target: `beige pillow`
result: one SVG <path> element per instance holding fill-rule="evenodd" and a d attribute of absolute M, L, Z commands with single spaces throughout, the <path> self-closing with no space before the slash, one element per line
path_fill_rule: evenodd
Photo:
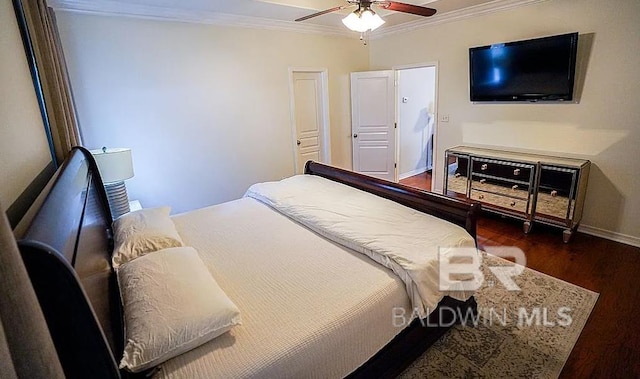
<path fill-rule="evenodd" d="M 145 370 L 192 349 L 228 331 L 234 326 L 241 323 L 240 312 L 233 302 L 229 299 L 213 278 L 195 249 L 188 247 L 166 249 L 138 258 L 120 267 L 117 273 L 124 311 L 126 343 L 120 366 L 132 372 L 138 372 Z"/>
<path fill-rule="evenodd" d="M 117 268 L 121 265 L 146 254 L 170 247 L 180 247 L 184 245 L 178 233 L 173 222 L 169 216 L 171 208 L 167 206 L 163 207 L 144 209 L 128 213 L 118 218 L 114 223 L 114 232 L 115 246 L 112 259 L 113 267 Z"/>

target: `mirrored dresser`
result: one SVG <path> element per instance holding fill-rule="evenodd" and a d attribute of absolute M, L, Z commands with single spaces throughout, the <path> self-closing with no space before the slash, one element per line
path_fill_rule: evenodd
<path fill-rule="evenodd" d="M 485 210 L 523 220 L 523 231 L 529 233 L 534 222 L 547 224 L 564 228 L 563 239 L 567 243 L 581 220 L 591 161 L 585 160 L 471 147 L 460 146 L 445 151 L 445 195 L 467 198 L 481 202 Z"/>

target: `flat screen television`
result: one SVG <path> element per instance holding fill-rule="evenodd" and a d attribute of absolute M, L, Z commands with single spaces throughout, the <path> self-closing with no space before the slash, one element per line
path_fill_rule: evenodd
<path fill-rule="evenodd" d="M 578 33 L 565 34 L 528 40 L 495 44 L 487 46 L 469 48 L 470 80 L 470 98 L 471 102 L 512 101 L 573 101 L 575 68 L 578 38 Z"/>

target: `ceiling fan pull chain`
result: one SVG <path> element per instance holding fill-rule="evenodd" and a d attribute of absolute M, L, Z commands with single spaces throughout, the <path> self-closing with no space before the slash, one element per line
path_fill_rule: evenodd
<path fill-rule="evenodd" d="M 369 32 L 368 30 L 364 32 L 361 32 L 360 36 L 360 40 L 364 42 L 362 43 L 366 46 L 368 45 L 369 39 Z"/>

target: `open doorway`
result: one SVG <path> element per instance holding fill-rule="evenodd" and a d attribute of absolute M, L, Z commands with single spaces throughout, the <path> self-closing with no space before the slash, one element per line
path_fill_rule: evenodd
<path fill-rule="evenodd" d="M 397 146 L 398 178 L 400 183 L 428 191 L 432 191 L 432 170 L 434 166 L 434 149 L 437 103 L 436 99 L 437 69 L 436 64 L 423 64 L 411 66 L 396 67 L 397 93 Z"/>

